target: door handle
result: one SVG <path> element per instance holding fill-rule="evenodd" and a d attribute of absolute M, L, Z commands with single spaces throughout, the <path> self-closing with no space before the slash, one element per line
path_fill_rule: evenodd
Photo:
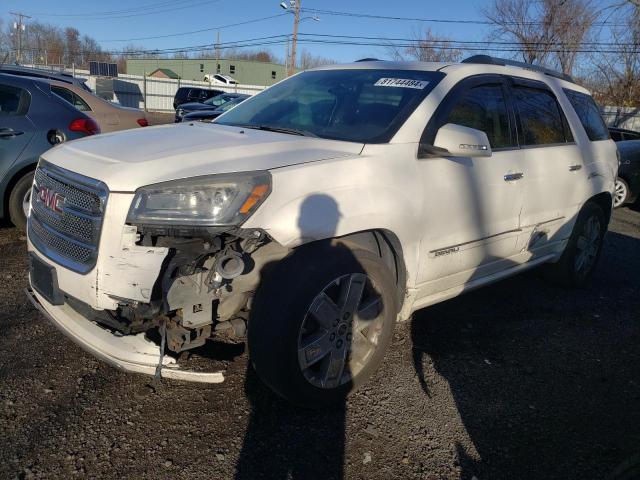
<path fill-rule="evenodd" d="M 504 179 L 506 182 L 515 181 L 522 179 L 524 176 L 524 174 L 520 172 L 516 173 L 512 173 L 506 174 L 504 175 Z"/>
<path fill-rule="evenodd" d="M 573 165 L 569 166 L 569 171 L 573 172 L 574 171 L 578 171 L 582 169 L 582 165 L 576 164 L 578 165 Z"/>
<path fill-rule="evenodd" d="M 0 130 L 0 138 L 5 138 L 14 137 L 20 135 L 21 135 L 25 132 L 20 131 L 16 131 L 10 128 L 3 128 L 1 129 Z"/>

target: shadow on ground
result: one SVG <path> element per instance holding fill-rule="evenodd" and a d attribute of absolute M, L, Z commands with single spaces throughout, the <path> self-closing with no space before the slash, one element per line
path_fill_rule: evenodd
<path fill-rule="evenodd" d="M 425 362 L 432 362 L 435 369 L 448 383 L 464 426 L 481 460 L 474 459 L 458 444 L 458 457 L 464 478 L 573 478 L 574 472 L 583 472 L 579 478 L 605 478 L 626 461 L 628 470 L 639 448 L 640 402 L 640 322 L 636 313 L 640 310 L 637 262 L 629 262 L 629 255 L 640 251 L 640 239 L 610 232 L 606 239 L 606 251 L 588 290 L 564 290 L 544 283 L 534 271 L 416 313 L 411 327 L 414 363 L 426 396 L 429 392 L 430 379 L 423 376 Z M 615 478 L 640 478 L 640 468 L 633 473 Z M 595 476 L 584 476 L 585 469 Z"/>

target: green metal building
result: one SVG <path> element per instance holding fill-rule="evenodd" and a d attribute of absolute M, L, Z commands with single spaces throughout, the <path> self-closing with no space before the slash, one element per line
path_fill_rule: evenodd
<path fill-rule="evenodd" d="M 203 81 L 205 74 L 212 74 L 219 73 L 230 76 L 237 80 L 240 84 L 268 86 L 280 81 L 286 77 L 285 65 L 247 60 L 217 59 L 127 59 L 126 64 L 126 74 L 137 75 L 148 75 L 158 69 L 168 69 L 176 74 L 183 80 Z"/>

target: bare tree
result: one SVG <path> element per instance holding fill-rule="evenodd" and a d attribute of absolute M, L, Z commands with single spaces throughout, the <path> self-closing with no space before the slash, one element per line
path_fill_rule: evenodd
<path fill-rule="evenodd" d="M 482 11 L 484 15 L 494 26 L 492 39 L 512 42 L 516 45 L 523 60 L 528 63 L 539 64 L 557 64 L 565 74 L 572 72 L 581 46 L 588 37 L 595 21 L 601 12 L 594 6 L 593 0 L 542 0 L 534 2 L 527 0 L 494 0 L 492 6 Z"/>
<path fill-rule="evenodd" d="M 307 50 L 303 49 L 299 56 L 298 61 L 298 67 L 303 70 L 319 67 L 325 65 L 329 65 L 337 63 L 336 61 L 326 57 L 314 55 Z"/>
<path fill-rule="evenodd" d="M 400 47 L 392 44 L 386 47 L 389 54 L 394 60 L 414 60 L 426 62 L 456 62 L 460 60 L 463 54 L 463 51 L 452 46 L 451 42 L 448 38 L 434 34 L 430 29 L 419 32 L 413 32 L 411 41 L 409 46 L 404 46 Z"/>
<path fill-rule="evenodd" d="M 593 72 L 590 79 L 591 85 L 601 103 L 623 107 L 638 107 L 640 103 L 640 10 L 634 6 L 630 6 L 625 11 L 621 9 L 617 23 L 625 25 L 611 30 L 611 35 L 616 46 L 616 53 L 604 52 L 592 55 Z"/>

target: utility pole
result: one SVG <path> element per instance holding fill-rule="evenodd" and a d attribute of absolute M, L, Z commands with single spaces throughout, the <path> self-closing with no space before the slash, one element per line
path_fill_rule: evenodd
<path fill-rule="evenodd" d="M 294 9 L 294 20 L 292 40 L 291 51 L 291 59 L 290 59 L 288 75 L 291 76 L 295 72 L 296 60 L 296 52 L 298 29 L 300 18 L 301 0 L 290 0 L 291 5 Z"/>
<path fill-rule="evenodd" d="M 22 32 L 25 31 L 25 27 L 23 19 L 30 19 L 33 17 L 17 12 L 8 12 L 15 16 L 17 21 L 14 24 L 14 29 L 17 30 L 18 40 L 18 50 L 16 60 L 20 64 L 22 60 Z"/>
<path fill-rule="evenodd" d="M 219 69 L 218 71 L 218 67 L 220 60 L 220 31 L 218 28 L 217 33 L 217 40 L 215 46 L 216 61 L 215 70 L 215 74 L 220 73 Z"/>

